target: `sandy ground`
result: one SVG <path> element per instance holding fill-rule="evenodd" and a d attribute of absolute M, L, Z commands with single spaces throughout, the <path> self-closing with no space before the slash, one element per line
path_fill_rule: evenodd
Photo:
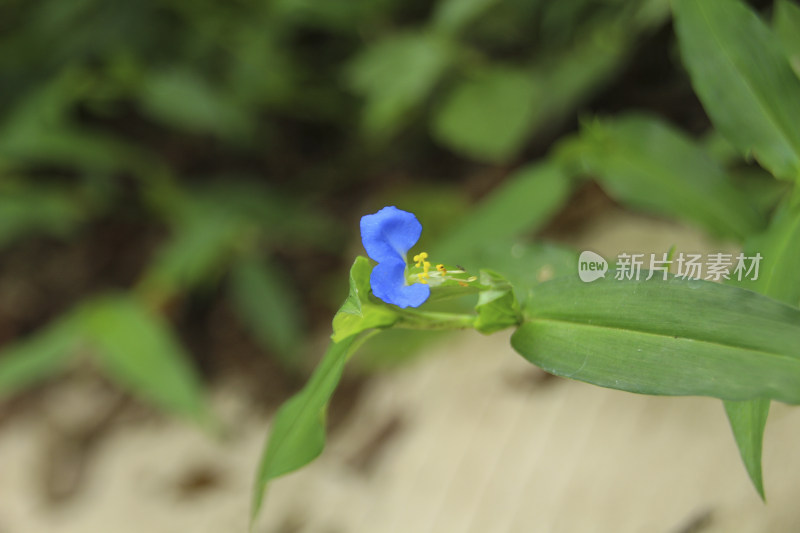
<path fill-rule="evenodd" d="M 485 337 L 473 332 L 449 336 L 406 367 L 370 379 L 351 413 L 335 432 L 323 456 L 312 465 L 272 484 L 256 531 L 274 533 L 530 533 L 543 532 L 786 533 L 800 531 L 800 507 L 796 503 L 800 464 L 800 410 L 776 404 L 769 418 L 764 449 L 767 506 L 757 497 L 741 464 L 721 403 L 713 399 L 639 396 L 546 376 L 510 350 L 507 333 Z M 13 416 L 0 430 L 0 533 L 213 533 L 246 531 L 251 482 L 270 420 L 252 411 L 236 383 L 227 383 L 214 390 L 214 407 L 234 430 L 223 440 L 214 440 L 197 429 L 173 420 L 144 417 L 119 424 L 93 446 L 78 490 L 62 504 L 53 506 L 43 494 L 54 441 L 52 418 L 72 417 L 78 421 L 99 396 L 80 384 L 49 392 L 42 403 L 48 416 Z M 661 221 L 613 216 L 575 238 L 574 245 L 610 256 L 622 251 L 663 251 L 676 244 L 679 250 L 723 250 L 725 246 Z M 637 243 L 639 247 L 618 248 L 618 243 Z"/>

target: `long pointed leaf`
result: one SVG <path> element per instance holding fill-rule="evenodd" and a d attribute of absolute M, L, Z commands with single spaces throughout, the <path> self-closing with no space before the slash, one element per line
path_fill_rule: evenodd
<path fill-rule="evenodd" d="M 642 281 L 598 280 L 588 284 L 569 278 L 541 284 L 533 290 L 526 309 L 526 321 L 512 336 L 512 346 L 527 359 L 551 373 L 606 387 L 647 394 L 666 395 L 701 395 L 730 400 L 769 398 L 795 404 L 800 402 L 800 310 L 750 291 L 714 283 L 679 279 Z"/>
<path fill-rule="evenodd" d="M 788 0 L 778 0 L 775 5 L 773 25 L 794 70 L 800 77 L 800 5 Z"/>
<path fill-rule="evenodd" d="M 465 258 L 483 250 L 499 241 L 509 241 L 525 233 L 534 232 L 546 223 L 555 212 L 563 206 L 573 189 L 573 182 L 565 173 L 561 166 L 553 162 L 546 162 L 528 165 L 518 170 L 486 198 L 480 202 L 470 214 L 453 226 L 455 229 L 436 246 L 437 256 L 447 260 L 469 262 Z"/>
<path fill-rule="evenodd" d="M 756 252 L 762 253 L 766 259 L 758 279 L 749 285 L 752 289 L 779 300 L 796 306 L 800 300 L 800 284 L 796 280 L 796 274 L 800 268 L 800 248 L 796 244 L 800 239 L 800 210 L 792 209 L 787 203 L 778 211 L 769 228 L 765 233 L 749 242 L 746 248 L 750 257 Z M 762 469 L 762 448 L 763 436 L 770 405 L 768 400 L 759 399 L 742 402 L 725 402 L 725 409 L 744 464 L 753 483 L 762 498 L 765 498 Z"/>
<path fill-rule="evenodd" d="M 752 154 L 767 169 L 778 177 L 793 180 L 800 178 L 800 81 L 793 71 L 777 38 L 763 21 L 740 0 L 674 0 L 672 4 L 682 57 L 688 69 L 696 92 L 717 129 L 744 154 Z"/>
<path fill-rule="evenodd" d="M 765 399 L 743 401 L 724 401 L 725 410 L 731 425 L 732 430 L 744 464 L 752 482 L 762 499 L 765 499 L 762 469 L 762 452 L 763 436 L 770 405 L 770 400 Z"/>
<path fill-rule="evenodd" d="M 76 322 L 74 314 L 70 313 L 27 338 L 6 347 L 0 353 L 0 398 L 11 395 L 62 370 L 79 341 L 80 327 Z"/>
<path fill-rule="evenodd" d="M 282 272 L 265 263 L 253 258 L 245 258 L 234 265 L 231 274 L 230 296 L 237 313 L 259 342 L 274 352 L 287 367 L 296 367 L 298 362 L 295 356 L 302 337 L 301 315 L 295 295 Z"/>
<path fill-rule="evenodd" d="M 586 124 L 576 154 L 589 172 L 596 176 L 606 190 L 614 197 L 632 206 L 682 218 L 702 225 L 713 233 L 743 239 L 764 227 L 764 222 L 743 193 L 736 188 L 726 174 L 724 169 L 680 131 L 652 116 L 633 114 L 612 120 L 596 121 Z"/>
<path fill-rule="evenodd" d="M 131 296 L 119 295 L 105 297 L 85 304 L 82 310 L 83 328 L 85 338 L 95 350 L 98 360 L 111 376 L 134 394 L 164 409 L 210 426 L 214 423 L 199 377 L 189 362 L 184 350 L 162 319 L 148 310 L 143 304 Z"/>
<path fill-rule="evenodd" d="M 269 481 L 275 478 L 300 468 L 313 460 L 322 453 L 325 445 L 325 427 L 327 406 L 341 378 L 345 363 L 353 351 L 367 338 L 354 335 L 330 345 L 323 358 L 308 382 L 302 390 L 281 406 L 274 418 L 270 434 L 262 455 L 253 489 L 251 511 L 251 524 L 255 521 L 262 504 Z"/>

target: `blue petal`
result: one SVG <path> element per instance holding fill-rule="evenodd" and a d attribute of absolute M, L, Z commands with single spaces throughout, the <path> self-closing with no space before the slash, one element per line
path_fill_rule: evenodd
<path fill-rule="evenodd" d="M 402 260 L 405 264 L 407 251 L 418 241 L 422 230 L 422 226 L 413 213 L 407 212 L 392 206 L 388 206 L 374 214 L 363 216 L 361 220 L 361 230 L 362 242 L 369 257 L 380 263 L 389 260 Z"/>
<path fill-rule="evenodd" d="M 373 268 L 370 279 L 370 285 L 375 296 L 386 302 L 402 308 L 419 306 L 427 300 L 430 295 L 430 286 L 420 283 L 405 285 L 405 262 L 396 259 L 381 262 Z"/>

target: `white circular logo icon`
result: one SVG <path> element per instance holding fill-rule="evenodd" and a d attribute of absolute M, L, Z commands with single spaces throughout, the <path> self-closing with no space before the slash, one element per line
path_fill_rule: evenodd
<path fill-rule="evenodd" d="M 599 278 L 604 277 L 608 269 L 608 263 L 603 257 L 596 253 L 591 251 L 582 251 L 579 257 L 578 268 L 578 272 L 580 279 L 584 282 L 592 282 Z"/>

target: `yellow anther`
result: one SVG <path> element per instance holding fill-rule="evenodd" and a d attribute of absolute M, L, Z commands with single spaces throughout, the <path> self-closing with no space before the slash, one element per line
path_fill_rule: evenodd
<path fill-rule="evenodd" d="M 420 283 L 424 284 L 428 284 L 428 282 L 427 280 L 422 278 L 420 274 L 419 281 Z"/>
<path fill-rule="evenodd" d="M 442 273 L 445 274 L 447 271 L 444 265 L 442 264 L 437 264 L 436 267 L 437 270 Z"/>
<path fill-rule="evenodd" d="M 419 276 L 423 277 L 428 278 L 430 274 L 428 274 L 431 264 L 430 262 L 424 260 L 423 265 L 423 273 Z"/>
<path fill-rule="evenodd" d="M 427 252 L 422 252 L 414 256 L 413 260 L 415 261 L 415 266 L 420 267 L 424 261 L 428 256 Z"/>

